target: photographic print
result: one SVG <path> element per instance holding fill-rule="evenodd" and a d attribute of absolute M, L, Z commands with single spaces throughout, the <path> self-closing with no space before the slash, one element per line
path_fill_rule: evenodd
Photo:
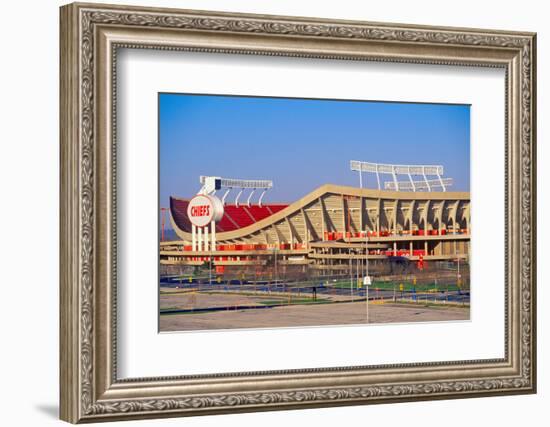
<path fill-rule="evenodd" d="M 160 202 L 159 210 L 160 272 L 160 331 L 182 331 L 223 329 L 293 327 L 399 322 L 457 321 L 469 319 L 470 293 L 469 267 L 470 217 L 470 106 L 460 105 L 163 93 L 159 95 Z"/>
<path fill-rule="evenodd" d="M 536 393 L 536 302 L 536 33 L 529 32 L 400 24 L 143 7 L 78 4 L 63 5 L 60 15 L 60 302 L 60 419 L 74 423 L 204 415 Z"/>

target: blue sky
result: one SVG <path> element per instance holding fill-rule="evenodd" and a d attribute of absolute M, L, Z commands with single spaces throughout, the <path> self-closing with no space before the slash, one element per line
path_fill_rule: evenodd
<path fill-rule="evenodd" d="M 358 173 L 349 171 L 349 160 L 354 160 L 398 164 L 443 164 L 446 177 L 454 178 L 453 191 L 470 191 L 470 107 L 465 105 L 398 103 L 354 101 L 174 94 L 159 94 L 160 194 L 160 206 L 169 206 L 169 196 L 191 197 L 200 189 L 199 175 L 208 175 L 246 179 L 272 179 L 275 187 L 266 194 L 264 202 L 292 202 L 325 183 L 359 186 Z M 364 174 L 364 186 L 376 188 L 376 177 L 371 174 Z M 391 180 L 388 174 L 383 180 Z"/>

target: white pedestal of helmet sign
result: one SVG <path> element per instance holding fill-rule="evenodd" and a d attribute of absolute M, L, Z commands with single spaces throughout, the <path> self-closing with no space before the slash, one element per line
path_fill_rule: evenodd
<path fill-rule="evenodd" d="M 192 224 L 192 251 L 215 251 L 217 243 L 216 238 L 216 223 L 222 219 L 224 212 L 223 202 L 213 195 L 199 194 L 194 197 L 190 200 L 187 210 L 188 217 Z M 210 225 L 210 237 L 208 227 Z"/>
<path fill-rule="evenodd" d="M 198 227 L 192 224 L 192 251 L 208 251 L 210 250 L 215 251 L 217 246 L 216 233 L 216 222 L 212 221 L 210 224 L 210 237 L 209 235 L 208 226 Z"/>

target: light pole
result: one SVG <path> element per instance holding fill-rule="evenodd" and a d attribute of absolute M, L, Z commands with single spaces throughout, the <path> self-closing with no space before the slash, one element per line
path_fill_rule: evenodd
<path fill-rule="evenodd" d="M 365 230 L 365 257 L 366 273 L 367 277 L 369 274 L 369 268 L 368 249 L 368 234 Z"/>
<path fill-rule="evenodd" d="M 370 285 L 369 270 L 368 247 L 368 232 L 369 231 L 365 230 L 365 255 L 366 275 L 366 279 L 364 279 L 364 284 L 366 287 L 366 323 L 369 323 L 369 289 Z"/>
<path fill-rule="evenodd" d="M 213 285 L 212 284 L 212 255 L 210 252 L 209 259 L 209 286 Z"/>
<path fill-rule="evenodd" d="M 351 249 L 350 247 L 348 252 L 349 258 L 349 290 L 351 298 L 352 302 L 353 300 L 353 268 L 351 262 Z"/>
<path fill-rule="evenodd" d="M 360 254 L 356 252 L 355 255 L 355 284 L 357 287 L 357 292 L 359 295 L 359 262 L 361 259 L 359 255 Z"/>
<path fill-rule="evenodd" d="M 209 287 L 213 286 L 212 285 L 212 260 L 213 262 L 212 253 L 212 245 L 208 245 L 208 238 L 206 238 L 206 243 L 207 247 L 209 250 Z"/>
<path fill-rule="evenodd" d="M 274 250 L 274 271 L 275 287 L 277 290 L 278 282 L 278 277 L 277 258 L 277 248 L 275 245 Z"/>

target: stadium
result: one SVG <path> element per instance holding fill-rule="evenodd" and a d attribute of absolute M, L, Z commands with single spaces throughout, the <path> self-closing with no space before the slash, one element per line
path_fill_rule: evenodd
<path fill-rule="evenodd" d="M 325 184 L 296 201 L 284 203 L 262 203 L 263 197 L 272 185 L 272 181 L 227 179 L 218 177 L 200 177 L 202 186 L 198 194 L 213 196 L 218 191 L 224 191 L 221 201 L 223 212 L 218 222 L 212 221 L 209 227 L 195 227 L 187 213 L 192 199 L 170 197 L 170 222 L 180 241 L 161 241 L 160 263 L 164 265 L 199 266 L 207 262 L 212 262 L 218 275 L 237 269 L 243 276 L 262 275 L 258 280 L 265 280 L 270 273 L 261 266 L 268 266 L 275 253 L 278 267 L 322 277 L 349 274 L 350 263 L 370 264 L 371 269 L 375 270 L 389 260 L 402 259 L 420 264 L 424 262 L 468 260 L 470 233 L 470 197 L 468 192 L 455 192 L 447 191 L 452 182 L 451 178 L 442 178 L 443 166 L 386 165 L 364 162 L 350 161 L 351 170 L 358 172 L 360 186 L 356 187 Z M 378 188 L 362 188 L 363 173 L 376 173 Z M 380 177 L 385 173 L 393 178 L 381 188 Z M 238 192 L 232 204 L 227 202 L 230 191 Z M 245 203 L 238 203 L 244 191 L 250 191 Z M 252 202 L 253 194 L 258 191 L 262 193 L 256 203 Z M 398 175 L 406 175 L 410 180 L 398 181 Z M 415 181 L 412 175 L 421 175 L 424 179 Z M 437 179 L 428 179 L 429 174 L 436 175 Z"/>

